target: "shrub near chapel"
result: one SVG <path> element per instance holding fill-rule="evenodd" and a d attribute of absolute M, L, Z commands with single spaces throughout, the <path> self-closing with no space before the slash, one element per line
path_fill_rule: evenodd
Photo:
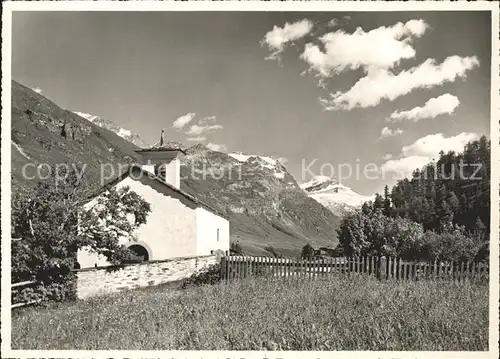
<path fill-rule="evenodd" d="M 38 184 L 35 189 L 16 195 L 12 202 L 12 238 L 19 239 L 12 242 L 12 283 L 34 280 L 38 283 L 31 287 L 27 287 L 13 293 L 13 302 L 20 302 L 50 300 L 58 301 L 75 298 L 74 275 L 71 271 L 75 265 L 77 251 L 86 246 L 107 258 L 111 264 L 118 264 L 133 257 L 132 253 L 117 240 L 122 236 L 126 236 L 145 221 L 151 206 L 128 187 L 117 190 L 111 188 L 103 192 L 92 209 L 84 209 L 90 194 L 82 181 L 74 171 L 67 171 L 62 177 L 60 173 L 45 182 Z M 134 218 L 131 224 L 130 217 Z"/>

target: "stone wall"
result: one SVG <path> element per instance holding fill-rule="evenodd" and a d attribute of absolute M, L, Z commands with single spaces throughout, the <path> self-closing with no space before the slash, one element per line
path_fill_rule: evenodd
<path fill-rule="evenodd" d="M 76 271 L 77 279 L 76 283 L 77 289 L 77 297 L 81 299 L 103 294 L 124 290 L 157 285 L 164 283 L 185 279 L 211 265 L 219 262 L 220 255 L 197 256 L 196 257 L 180 258 L 136 264 L 127 265 L 120 267 L 103 267 L 83 269 Z"/>

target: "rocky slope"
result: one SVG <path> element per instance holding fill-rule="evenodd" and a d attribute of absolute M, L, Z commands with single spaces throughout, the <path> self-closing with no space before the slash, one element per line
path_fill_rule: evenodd
<path fill-rule="evenodd" d="M 336 230 L 340 219 L 310 197 L 303 191 L 281 163 L 257 156 L 248 156 L 243 157 L 210 150 L 203 145 L 199 144 L 187 149 L 187 155 L 183 157 L 181 172 L 183 177 L 182 186 L 187 191 L 228 214 L 231 222 L 231 239 L 239 242 L 247 253 L 264 254 L 263 248 L 270 245 L 285 254 L 297 254 L 307 241 L 316 246 L 327 246 L 336 244 Z"/>
<path fill-rule="evenodd" d="M 227 214 L 231 224 L 231 242 L 239 242 L 245 253 L 267 255 L 271 254 L 265 248 L 271 246 L 283 254 L 290 255 L 299 253 L 303 245 L 308 242 L 315 246 L 333 246 L 337 243 L 335 230 L 339 223 L 339 218 L 304 192 L 280 162 L 265 157 L 236 154 L 231 155 L 210 150 L 201 144 L 188 149 L 182 160 L 181 175 L 181 188 Z M 61 109 L 54 103 L 28 88 L 13 81 L 12 86 L 12 175 L 14 191 L 36 183 L 22 175 L 23 166 L 27 164 L 52 164 L 67 163 L 87 166 L 86 178 L 92 186 L 99 187 L 101 164 L 111 166 L 118 171 L 118 164 L 135 162 L 139 159 L 135 152 L 139 148 L 123 137 L 117 135 L 115 130 L 106 129 L 96 119 L 84 118 L 70 111 Z"/>
<path fill-rule="evenodd" d="M 37 180 L 31 179 L 35 174 L 34 165 L 39 166 L 41 173 L 48 168 L 45 164 L 51 165 L 58 164 L 66 164 L 85 167 L 86 177 L 94 187 L 98 187 L 100 182 L 100 172 L 103 164 L 107 168 L 106 175 L 111 174 L 112 170 L 118 171 L 118 164 L 136 162 L 139 158 L 134 151 L 138 148 L 133 144 L 110 131 L 90 122 L 70 111 L 62 109 L 50 100 L 13 80 L 12 85 L 11 140 L 12 166 L 12 187 L 14 191 L 20 188 L 34 185 Z M 27 176 L 22 175 L 24 167 Z"/>
<path fill-rule="evenodd" d="M 93 115 L 81 112 L 75 111 L 74 113 L 81 117 L 82 117 L 95 124 L 102 128 L 109 130 L 115 133 L 119 136 L 132 143 L 139 147 L 144 148 L 151 146 L 138 135 L 127 129 L 125 129 L 117 125 L 112 121 L 104 119 L 98 116 Z"/>
<path fill-rule="evenodd" d="M 332 211 L 336 216 L 341 217 L 361 207 L 363 203 L 374 200 L 373 196 L 364 196 L 357 193 L 333 179 L 325 176 L 317 176 L 310 181 L 301 185 L 301 188 L 311 197 Z"/>

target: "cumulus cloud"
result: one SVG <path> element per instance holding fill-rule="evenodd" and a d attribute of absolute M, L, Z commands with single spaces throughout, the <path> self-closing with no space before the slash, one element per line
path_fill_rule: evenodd
<path fill-rule="evenodd" d="M 206 145 L 210 150 L 222 152 L 226 152 L 227 150 L 227 146 L 223 144 L 209 143 Z"/>
<path fill-rule="evenodd" d="M 339 24 L 339 20 L 335 18 L 334 18 L 330 20 L 327 24 L 328 27 L 335 27 Z"/>
<path fill-rule="evenodd" d="M 389 173 L 393 174 L 394 178 L 398 180 L 401 179 L 410 177 L 415 169 L 420 168 L 431 162 L 431 158 L 424 156 L 411 156 L 398 159 L 391 159 L 385 162 L 380 168 L 382 173 Z"/>
<path fill-rule="evenodd" d="M 313 27 L 313 23 L 307 19 L 303 19 L 293 23 L 287 23 L 282 27 L 274 26 L 273 29 L 266 34 L 261 42 L 261 46 L 267 45 L 270 51 L 273 51 L 266 59 L 278 59 L 280 54 L 284 51 L 286 45 L 302 38 L 312 31 Z"/>
<path fill-rule="evenodd" d="M 31 89 L 33 90 L 33 91 L 39 94 L 42 94 L 42 89 L 40 87 L 36 87 Z"/>
<path fill-rule="evenodd" d="M 200 137 L 189 137 L 188 136 L 187 141 L 192 142 L 202 142 L 206 140 L 206 137 L 202 137 L 204 136 Z"/>
<path fill-rule="evenodd" d="M 414 108 L 406 111 L 394 111 L 386 120 L 394 122 L 405 120 L 409 120 L 417 122 L 423 119 L 432 118 L 445 114 L 451 115 L 458 106 L 459 106 L 460 102 L 457 97 L 447 93 L 436 98 L 432 98 L 426 102 L 423 106 Z"/>
<path fill-rule="evenodd" d="M 409 20 L 404 24 L 400 22 L 390 27 L 380 27 L 367 32 L 359 27 L 351 34 L 340 30 L 323 35 L 319 39 L 324 48 L 324 52 L 317 44 L 308 43 L 300 57 L 309 65 L 309 71 L 321 77 L 328 77 L 346 70 L 355 70 L 362 67 L 366 71 L 373 69 L 388 69 L 396 65 L 403 59 L 414 58 L 416 51 L 411 45 L 412 40 L 423 35 L 428 27 L 424 20 Z"/>
<path fill-rule="evenodd" d="M 188 113 L 186 114 L 181 116 L 176 119 L 173 123 L 172 127 L 178 130 L 182 129 L 183 127 L 193 120 L 196 114 L 197 113 Z"/>
<path fill-rule="evenodd" d="M 206 124 L 215 122 L 216 120 L 216 116 L 206 116 L 198 121 L 198 124 L 202 125 L 206 125 Z"/>
<path fill-rule="evenodd" d="M 380 139 L 400 135 L 403 133 L 403 130 L 398 128 L 396 129 L 391 129 L 387 127 L 384 127 L 381 132 Z"/>
<path fill-rule="evenodd" d="M 189 126 L 185 126 L 193 120 L 195 113 L 189 113 L 182 116 L 175 120 L 173 126 L 175 128 L 179 131 L 181 130 L 187 137 L 186 141 L 193 142 L 203 142 L 207 140 L 207 135 L 214 131 L 223 129 L 223 126 L 216 124 L 216 116 L 207 116 L 197 120 L 195 123 Z"/>
<path fill-rule="evenodd" d="M 214 124 L 215 125 L 203 124 L 193 124 L 186 133 L 189 136 L 198 136 L 212 132 L 216 130 L 220 130 L 223 129 L 223 126 Z"/>
<path fill-rule="evenodd" d="M 402 155 L 407 156 L 426 156 L 432 158 L 437 158 L 441 150 L 446 153 L 450 151 L 461 152 L 464 150 L 464 146 L 469 142 L 480 138 L 476 133 L 468 133 L 464 132 L 452 137 L 446 137 L 440 133 L 432 135 L 428 135 L 417 140 L 412 144 L 408 146 L 404 146 L 402 149 Z"/>
<path fill-rule="evenodd" d="M 410 176 L 416 168 L 421 168 L 425 165 L 437 159 L 441 150 L 446 153 L 450 151 L 458 152 L 462 152 L 466 144 L 471 141 L 479 139 L 479 135 L 472 133 L 467 133 L 463 132 L 455 136 L 447 137 L 440 133 L 426 136 L 419 139 L 410 145 L 402 147 L 400 159 L 388 159 L 381 167 L 381 171 L 385 173 L 389 172 L 397 175 L 399 179 L 406 178 Z"/>
<path fill-rule="evenodd" d="M 416 89 L 425 88 L 431 88 L 448 82 L 452 82 L 459 78 L 465 78 L 467 71 L 479 66 L 479 61 L 476 56 L 468 57 L 462 57 L 455 55 L 447 58 L 440 64 L 436 64 L 435 59 L 428 59 L 420 65 L 396 74 L 386 69 L 381 69 L 371 72 L 366 76 L 357 81 L 354 86 L 345 92 L 338 91 L 337 93 L 331 94 L 329 99 L 320 99 L 320 103 L 329 111 L 341 109 L 349 110 L 358 107 L 364 108 L 376 106 L 384 99 L 392 101 L 397 98 L 407 94 Z"/>

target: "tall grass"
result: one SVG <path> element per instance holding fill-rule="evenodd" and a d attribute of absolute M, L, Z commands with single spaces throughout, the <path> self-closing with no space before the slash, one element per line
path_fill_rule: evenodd
<path fill-rule="evenodd" d="M 450 282 L 380 282 L 372 278 L 351 276 L 312 281 L 303 281 L 295 279 L 252 279 L 241 282 L 198 287 L 184 290 L 160 289 L 138 290 L 71 303 L 62 304 L 52 308 L 30 308 L 13 313 L 12 332 L 12 347 L 22 349 L 104 349 L 151 350 L 183 349 L 198 350 L 459 350 L 488 350 L 488 287 L 469 284 L 456 285 Z"/>

